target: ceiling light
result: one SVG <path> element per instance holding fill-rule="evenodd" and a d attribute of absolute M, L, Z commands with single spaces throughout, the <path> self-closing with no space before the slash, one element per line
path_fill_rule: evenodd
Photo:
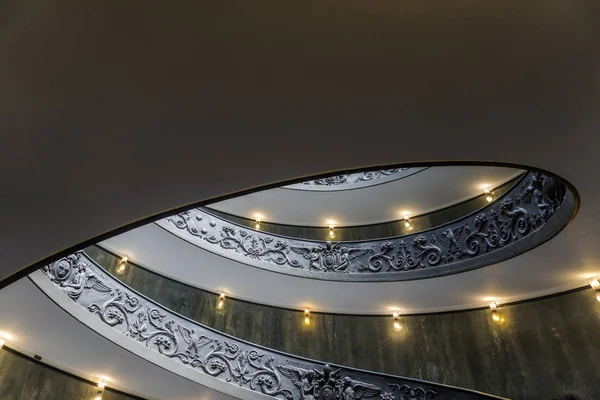
<path fill-rule="evenodd" d="M 310 311 L 307 309 L 305 309 L 304 312 L 304 323 L 305 325 L 309 325 L 310 323 Z"/>
<path fill-rule="evenodd" d="M 485 188 L 484 190 L 484 194 L 487 196 L 485 198 L 487 202 L 492 202 L 493 200 L 493 194 L 489 188 Z"/>
<path fill-rule="evenodd" d="M 99 380 L 98 383 L 98 388 L 100 389 L 104 389 L 106 385 L 106 382 L 103 380 Z"/>
<path fill-rule="evenodd" d="M 496 322 L 498 322 L 500 321 L 500 317 L 498 311 L 498 307 L 496 303 L 495 302 L 491 302 L 493 303 L 490 303 L 490 307 L 492 315 L 492 319 Z"/>
<path fill-rule="evenodd" d="M 334 226 L 335 225 L 331 224 L 329 226 L 329 237 L 332 238 L 335 236 L 334 231 Z"/>
<path fill-rule="evenodd" d="M 218 302 L 217 305 L 217 309 L 222 310 L 224 308 L 225 294 L 223 293 L 222 292 L 219 296 Z"/>
<path fill-rule="evenodd" d="M 2 339 L 0 339 L 0 350 L 4 345 L 5 341 Z"/>
<path fill-rule="evenodd" d="M 400 323 L 400 315 L 398 312 L 394 312 L 393 315 L 393 328 L 396 330 L 398 330 L 402 329 L 402 325 Z"/>
<path fill-rule="evenodd" d="M 406 229 L 412 230 L 412 223 L 411 223 L 409 215 L 404 215 L 404 225 Z"/>
<path fill-rule="evenodd" d="M 595 279 L 590 282 L 591 287 L 594 289 L 596 295 L 596 299 L 600 302 L 600 281 L 597 279 Z"/>

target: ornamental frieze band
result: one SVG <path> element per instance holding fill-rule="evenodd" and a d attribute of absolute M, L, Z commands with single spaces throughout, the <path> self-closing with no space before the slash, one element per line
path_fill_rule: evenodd
<path fill-rule="evenodd" d="M 529 172 L 499 198 L 479 211 L 447 224 L 423 232 L 391 238 L 361 242 L 336 242 L 303 240 L 285 237 L 246 228 L 213 215 L 204 209 L 196 208 L 159 220 L 156 224 L 185 240 L 203 249 L 248 265 L 287 274 L 317 279 L 348 281 L 386 281 L 420 279 L 450 274 L 478 268 L 508 259 L 531 249 L 551 238 L 567 224 L 576 209 L 574 195 L 560 182 L 552 177 L 536 172 Z"/>
<path fill-rule="evenodd" d="M 354 173 L 350 173 L 309 180 L 302 182 L 285 186 L 282 188 L 289 189 L 319 191 L 334 191 L 356 189 L 368 187 L 394 181 L 411 176 L 428 168 L 429 167 L 405 167 L 401 168 L 387 169 Z"/>
<path fill-rule="evenodd" d="M 385 400 L 461 400 L 500 399 L 494 396 L 422 381 L 340 367 L 292 356 L 249 343 L 219 332 L 170 311 L 126 286 L 92 261 L 84 252 L 78 252 L 45 267 L 33 274 L 33 280 L 48 279 L 52 284 L 45 293 L 50 297 L 65 296 L 94 317 L 93 321 L 107 326 L 125 336 L 127 343 L 144 345 L 147 351 L 173 361 L 200 374 L 252 391 L 281 400 L 358 400 L 362 399 Z M 156 357 L 147 357 L 156 364 Z M 98 326 L 88 322 L 91 329 Z"/>

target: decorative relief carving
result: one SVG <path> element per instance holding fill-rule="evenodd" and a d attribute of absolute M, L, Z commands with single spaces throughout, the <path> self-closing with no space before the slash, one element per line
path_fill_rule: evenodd
<path fill-rule="evenodd" d="M 349 400 L 372 399 L 392 400 L 415 399 L 428 400 L 439 394 L 441 399 L 488 399 L 494 397 L 477 393 L 424 382 L 418 383 L 402 378 L 337 367 L 295 357 L 259 347 L 216 332 L 188 319 L 179 316 L 135 292 L 111 276 L 81 251 L 42 268 L 44 275 L 78 305 L 96 316 L 100 322 L 116 330 L 132 340 L 143 344 L 147 349 L 211 377 L 282 400 Z M 391 391 L 382 392 L 385 387 L 391 387 Z"/>
<path fill-rule="evenodd" d="M 420 233 L 382 240 L 374 240 L 366 242 L 321 242 L 288 238 L 244 228 L 214 216 L 202 209 L 192 209 L 155 222 L 160 226 L 202 248 L 253 266 L 303 276 L 335 280 L 391 280 L 410 279 L 408 272 L 427 270 L 418 277 L 444 275 L 449 267 L 470 263 L 475 269 L 474 260 L 483 256 L 494 256 L 495 261 L 509 258 L 534 247 L 535 243 L 511 252 L 501 250 L 506 246 L 515 243 L 539 230 L 544 230 L 544 225 L 561 207 L 567 195 L 566 187 L 551 177 L 536 173 L 528 173 L 520 182 L 508 191 L 494 203 L 487 206 L 478 213 L 470 215 L 446 225 Z M 574 205 L 571 200 L 564 208 L 565 224 L 573 211 Z M 540 243 L 555 234 L 561 227 L 555 227 L 540 236 Z M 377 274 L 386 274 L 385 278 L 377 278 Z"/>
<path fill-rule="evenodd" d="M 318 190 L 322 191 L 343 190 L 366 187 L 397 180 L 425 170 L 428 167 L 406 167 L 400 168 L 371 171 L 356 173 L 343 174 L 310 180 L 295 184 L 284 186 L 286 188 L 304 190 Z"/>
<path fill-rule="evenodd" d="M 397 391 L 399 395 L 399 400 L 430 400 L 434 398 L 438 393 L 432 390 L 421 388 L 423 387 L 411 387 L 407 385 L 402 385 L 394 383 L 388 383 L 388 385 L 393 391 Z M 394 392 L 387 392 L 385 398 L 382 394 L 382 400 L 383 400 L 394 399 Z"/>

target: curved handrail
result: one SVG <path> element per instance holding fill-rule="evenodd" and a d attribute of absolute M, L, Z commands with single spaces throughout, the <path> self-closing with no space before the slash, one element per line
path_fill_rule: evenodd
<path fill-rule="evenodd" d="M 467 271 L 506 260 L 538 246 L 556 235 L 571 219 L 575 211 L 576 199 L 566 186 L 553 177 L 536 172 L 530 172 L 524 175 L 520 183 L 515 185 L 487 207 L 447 224 L 413 234 L 384 239 L 349 242 L 330 242 L 296 239 L 247 229 L 196 208 L 170 216 L 155 223 L 175 235 L 203 249 L 251 266 L 281 273 L 315 279 L 343 281 L 396 281 L 429 278 Z"/>
<path fill-rule="evenodd" d="M 208 377 L 264 395 L 286 400 L 358 400 L 363 399 L 402 400 L 407 398 L 425 400 L 459 400 L 502 399 L 496 396 L 435 383 L 333 365 L 291 355 L 259 346 L 233 337 L 191 320 L 167 309 L 123 284 L 82 252 L 78 252 L 45 267 L 31 276 L 33 281 L 52 299 L 65 296 L 90 315 L 95 323 L 88 323 L 89 327 L 99 332 L 97 322 L 102 322 L 103 326 L 124 335 L 123 346 L 139 347 L 139 343 L 145 347 L 143 357 L 154 362 L 168 359 L 176 362 L 181 366 L 193 369 L 195 377 Z M 43 289 L 44 281 L 60 291 Z"/>

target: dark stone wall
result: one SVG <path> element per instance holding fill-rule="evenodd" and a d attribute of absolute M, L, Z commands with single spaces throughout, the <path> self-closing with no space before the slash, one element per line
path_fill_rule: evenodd
<path fill-rule="evenodd" d="M 0 352 L 0 399 L 5 400 L 93 400 L 97 393 L 97 386 L 81 380 L 64 373 L 28 359 L 3 348 Z M 102 400 L 131 400 L 140 399 L 115 392 L 107 388 L 103 393 Z"/>
<path fill-rule="evenodd" d="M 85 252 L 126 284 L 168 308 L 204 324 L 247 341 L 296 355 L 343 365 L 473 389 L 514 399 L 549 400 L 564 394 L 575 394 L 584 399 L 600 399 L 600 305 L 590 289 L 500 308 L 501 322 L 492 322 L 489 310 L 481 310 L 402 317 L 403 330 L 393 330 L 391 317 L 313 314 L 310 326 L 303 325 L 303 312 L 276 308 L 228 299 L 223 311 L 216 310 L 217 295 L 168 280 L 130 263 L 123 275 L 115 274 L 117 258 L 97 248 L 88 248 Z"/>

